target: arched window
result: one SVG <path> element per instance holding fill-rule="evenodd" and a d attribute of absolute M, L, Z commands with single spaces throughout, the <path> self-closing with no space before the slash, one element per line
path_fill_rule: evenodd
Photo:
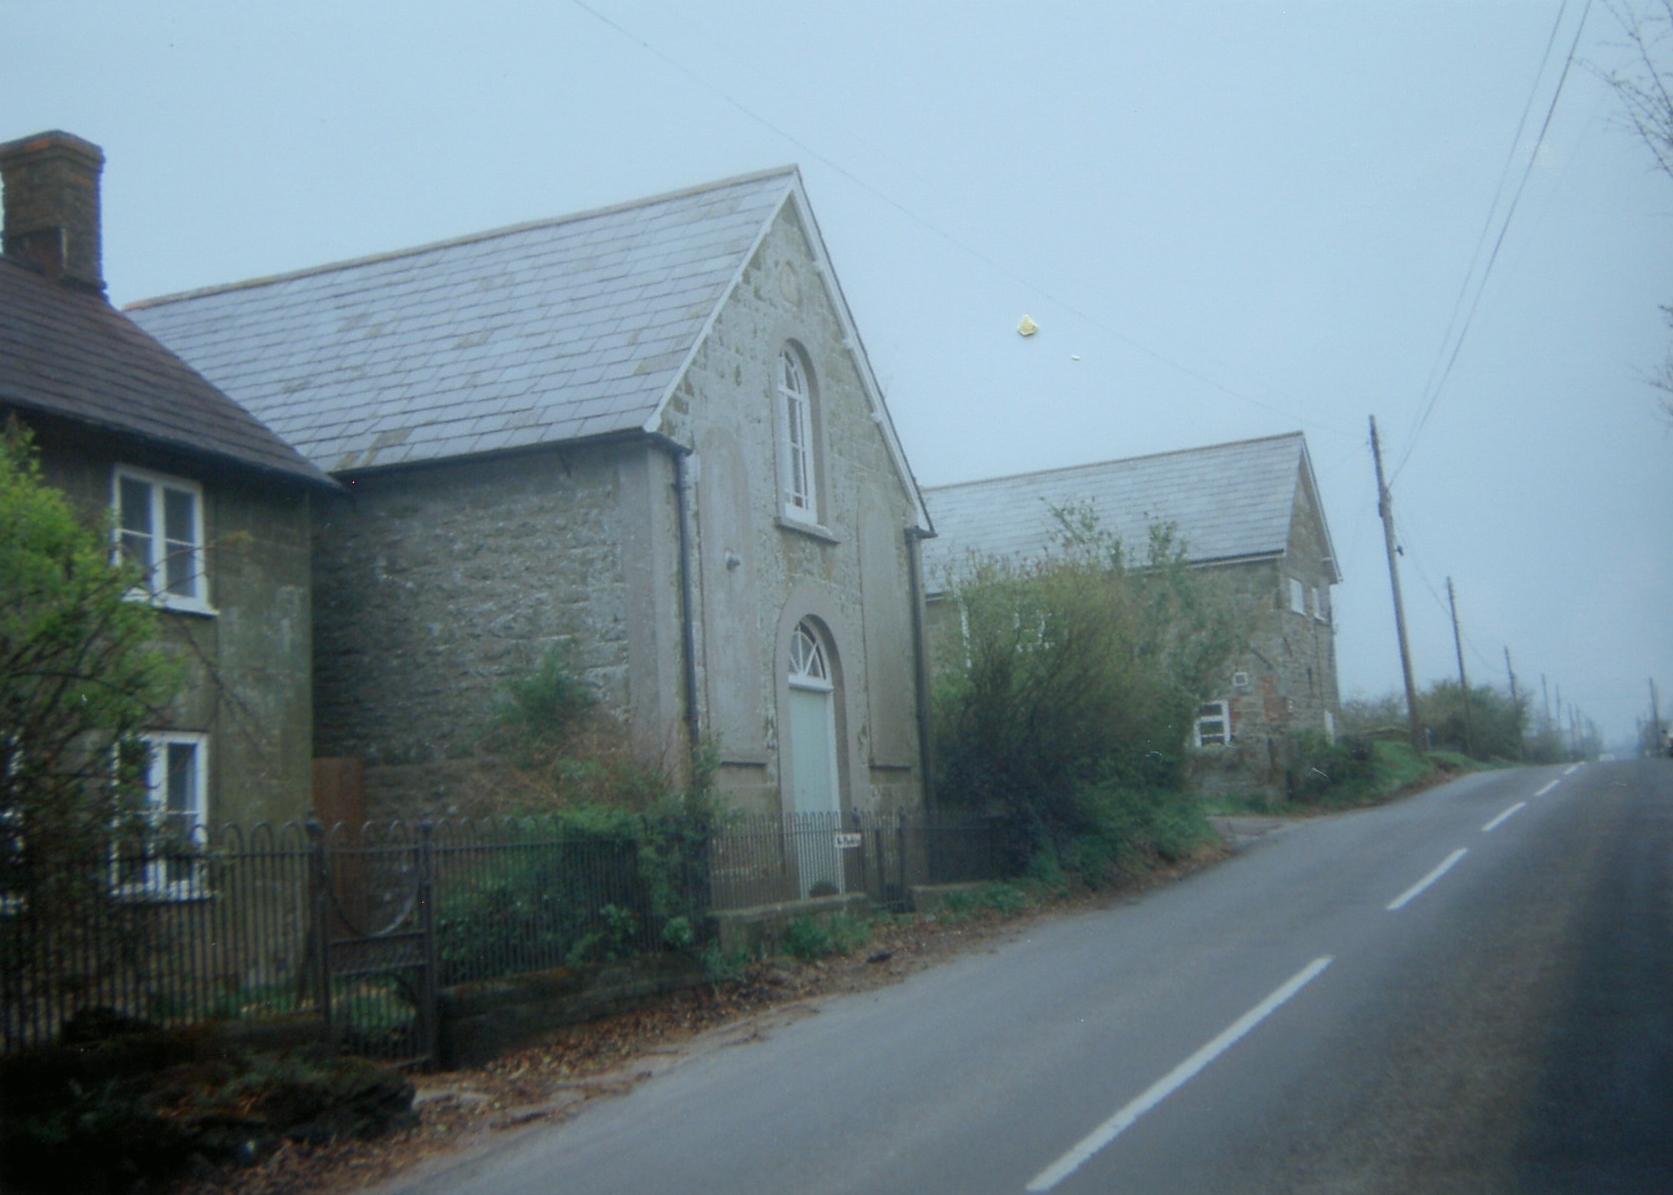
<path fill-rule="evenodd" d="M 789 682 L 793 687 L 829 691 L 833 686 L 825 650 L 818 637 L 805 621 L 796 626 L 790 647 Z"/>
<path fill-rule="evenodd" d="M 786 515 L 801 521 L 816 523 L 818 519 L 814 452 L 814 431 L 811 393 L 805 369 L 798 354 L 787 346 L 780 353 L 777 388 L 780 400 L 782 425 L 781 480 Z"/>

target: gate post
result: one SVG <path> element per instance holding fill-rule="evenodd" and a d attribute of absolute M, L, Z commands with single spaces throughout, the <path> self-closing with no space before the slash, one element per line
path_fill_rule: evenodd
<path fill-rule="evenodd" d="M 439 1029 L 439 1007 L 437 977 L 438 963 L 435 925 L 434 884 L 433 825 L 428 814 L 423 814 L 418 824 L 417 897 L 421 957 L 417 1013 L 420 1036 L 419 1046 L 426 1060 L 425 1067 L 433 1067 L 438 1063 Z"/>
<path fill-rule="evenodd" d="M 330 909 L 332 890 L 329 855 L 326 847 L 324 828 L 310 809 L 304 826 L 310 843 L 308 898 L 309 902 L 310 934 L 314 943 L 315 969 L 314 973 L 315 999 L 329 1035 L 332 1028 L 330 961 Z"/>

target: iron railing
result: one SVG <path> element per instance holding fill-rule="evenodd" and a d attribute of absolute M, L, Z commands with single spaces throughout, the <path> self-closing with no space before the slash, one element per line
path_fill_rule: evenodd
<path fill-rule="evenodd" d="M 120 858 L 82 861 L 78 878 L 58 871 L 52 884 L 31 882 L 23 855 L 0 876 L 0 1049 L 53 1041 L 67 1017 L 95 1007 L 164 1026 L 306 1014 L 322 1018 L 337 1041 L 361 1053 L 416 1062 L 434 1055 L 438 991 L 444 987 L 525 972 L 619 959 L 670 947 L 700 950 L 710 932 L 707 913 L 862 892 L 873 906 L 904 909 L 911 886 L 999 877 L 998 834 L 988 820 L 954 815 L 832 814 L 736 817 L 708 827 L 644 824 L 633 834 L 538 818 L 336 826 L 224 827 L 183 847 L 124 850 Z"/>

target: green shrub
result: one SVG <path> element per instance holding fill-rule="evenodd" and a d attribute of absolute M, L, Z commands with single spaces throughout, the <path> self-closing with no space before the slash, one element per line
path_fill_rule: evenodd
<path fill-rule="evenodd" d="M 495 723 L 526 751 L 563 744 L 596 709 L 596 698 L 592 687 L 574 673 L 563 651 L 547 651 L 533 672 L 504 681 L 493 709 Z"/>
<path fill-rule="evenodd" d="M 664 792 L 641 811 L 615 804 L 588 804 L 558 808 L 536 819 L 501 824 L 505 837 L 490 829 L 487 842 L 527 840 L 527 846 L 491 846 L 483 853 L 489 865 L 456 874 L 438 886 L 437 929 L 444 984 L 505 973 L 509 965 L 555 966 L 614 960 L 661 948 L 690 949 L 698 945 L 690 910 L 704 906 L 709 844 L 720 822 L 712 797 L 713 753 L 705 751 L 696 763 L 692 785 L 684 792 Z"/>
<path fill-rule="evenodd" d="M 939 789 L 950 801 L 999 815 L 1010 867 L 1020 873 L 1032 858 L 1052 854 L 1065 869 L 1089 875 L 1105 875 L 1118 857 L 1174 852 L 1194 836 L 1190 816 L 1154 794 L 1181 791 L 1186 737 L 1198 704 L 1242 639 L 1236 606 L 1211 579 L 1191 569 L 1168 527 L 1153 528 L 1148 555 L 1139 567 L 1129 567 L 1122 549 L 1086 511 L 1061 510 L 1061 550 L 1031 564 L 978 558 L 953 593 L 959 612 L 958 635 L 939 642 L 933 708 Z M 1129 844 L 1119 839 L 1122 825 L 1143 835 Z"/>
<path fill-rule="evenodd" d="M 831 954 L 833 950 L 831 936 L 826 926 L 816 919 L 804 916 L 793 919 L 784 928 L 780 941 L 784 952 L 804 962 L 810 962 Z"/>
<path fill-rule="evenodd" d="M 718 942 L 711 942 L 701 953 L 699 957 L 709 982 L 717 984 L 737 981 L 743 977 L 751 960 L 749 953 L 745 951 L 724 952 Z"/>
<path fill-rule="evenodd" d="M 780 940 L 784 952 L 803 962 L 811 962 L 828 956 L 847 954 L 869 942 L 871 935 L 870 926 L 847 913 L 837 913 L 821 918 L 806 916 L 794 918 L 785 927 Z"/>
<path fill-rule="evenodd" d="M 1313 803 L 1326 799 L 1337 802 L 1360 799 L 1373 795 L 1374 766 L 1372 741 L 1364 738 L 1343 738 L 1333 743 L 1321 732 L 1303 729 L 1292 732 L 1289 739 L 1290 759 L 1287 775 L 1289 796 L 1294 802 Z"/>
<path fill-rule="evenodd" d="M 1061 866 L 1079 882 L 1092 886 L 1141 870 L 1155 862 L 1174 863 L 1186 857 L 1213 836 L 1199 801 L 1173 787 L 1134 785 L 1118 775 L 1082 785 L 1074 795 L 1081 813 L 1079 828 L 1060 851 Z"/>
<path fill-rule="evenodd" d="M 950 892 L 941 900 L 936 912 L 936 921 L 953 922 L 986 915 L 1011 916 L 1024 910 L 1034 903 L 1033 890 L 1043 886 L 1038 882 L 996 881 L 971 890 Z"/>

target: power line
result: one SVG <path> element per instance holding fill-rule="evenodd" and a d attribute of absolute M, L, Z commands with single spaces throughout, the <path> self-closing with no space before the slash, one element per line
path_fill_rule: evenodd
<path fill-rule="evenodd" d="M 1114 327 L 986 253 L 950 233 L 766 117 L 583 0 L 572 0 L 575 6 L 630 41 L 810 157 L 839 174 L 855 186 L 956 249 L 1145 356 L 1230 397 L 1313 428 L 1345 436 L 1358 436 L 1355 432 L 1311 419 L 1246 394 L 1154 349 Z"/>
<path fill-rule="evenodd" d="M 1534 146 L 1507 209 L 1463 323 L 1458 332 L 1440 376 L 1429 393 L 1426 404 L 1411 434 L 1406 448 L 1393 472 L 1396 478 L 1409 460 L 1419 438 L 1434 410 L 1461 352 L 1520 201 L 1544 143 L 1575 58 L 1593 0 L 1587 0 Z M 1558 15 L 1559 26 L 1568 0 L 1564 0 Z M 1539 74 L 1543 73 L 1544 58 L 1536 76 L 1536 90 Z M 1443 339 L 1441 353 L 1447 352 Z"/>
<path fill-rule="evenodd" d="M 1527 123 L 1538 95 L 1540 81 L 1544 75 L 1568 6 L 1568 0 L 1562 0 L 1526 99 L 1502 167 L 1497 185 L 1477 238 L 1466 273 L 1460 284 L 1443 338 L 1421 392 L 1427 396 L 1434 384 L 1448 345 L 1451 341 L 1478 265 L 1504 194 Z"/>

